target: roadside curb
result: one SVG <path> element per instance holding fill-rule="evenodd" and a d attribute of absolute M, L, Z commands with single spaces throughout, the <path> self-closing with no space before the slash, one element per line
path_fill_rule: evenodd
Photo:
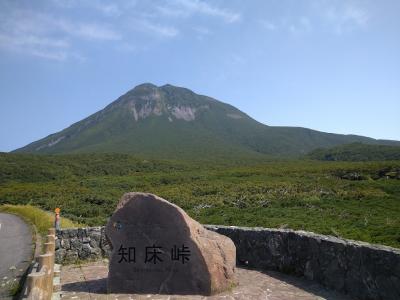
<path fill-rule="evenodd" d="M 54 272 L 53 285 L 53 289 L 52 300 L 57 300 L 61 299 L 61 280 L 60 276 L 61 270 L 61 265 L 59 264 L 55 264 L 54 267 Z"/>

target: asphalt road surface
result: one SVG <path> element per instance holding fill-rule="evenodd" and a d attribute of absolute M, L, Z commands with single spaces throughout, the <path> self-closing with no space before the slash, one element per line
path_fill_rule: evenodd
<path fill-rule="evenodd" d="M 21 275 L 26 271 L 32 259 L 32 235 L 30 227 L 21 219 L 15 215 L 0 213 L 0 299 L 3 299 L 12 285 L 20 280 Z"/>

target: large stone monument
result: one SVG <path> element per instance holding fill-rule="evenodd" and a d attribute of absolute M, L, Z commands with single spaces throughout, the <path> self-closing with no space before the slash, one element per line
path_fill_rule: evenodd
<path fill-rule="evenodd" d="M 195 294 L 210 295 L 228 289 L 236 284 L 235 272 L 236 254 L 236 247 L 229 238 L 206 229 L 199 223 L 192 219 L 179 207 L 163 199 L 152 194 L 140 193 L 127 193 L 120 200 L 115 211 L 106 226 L 106 234 L 112 245 L 107 286 L 110 293 L 142 293 L 165 294 Z"/>

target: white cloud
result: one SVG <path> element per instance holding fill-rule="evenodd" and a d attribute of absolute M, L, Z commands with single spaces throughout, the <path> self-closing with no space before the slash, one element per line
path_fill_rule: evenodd
<path fill-rule="evenodd" d="M 210 35 L 214 33 L 209 29 L 205 27 L 199 26 L 201 27 L 193 27 L 193 29 L 197 35 L 198 38 L 202 38 Z"/>
<path fill-rule="evenodd" d="M 64 20 L 62 21 L 58 21 L 53 24 L 58 27 L 64 32 L 84 39 L 97 40 L 119 40 L 122 38 L 120 34 L 113 30 L 103 25 L 94 23 L 72 23 Z"/>
<path fill-rule="evenodd" d="M 44 58 L 48 59 L 61 61 L 65 60 L 68 56 L 68 52 L 69 44 L 67 41 L 58 39 L 50 39 L 32 35 L 18 36 L 14 36 L 10 35 L 0 34 L 0 48 L 30 55 Z"/>
<path fill-rule="evenodd" d="M 212 2 L 199 0 L 176 0 L 151 2 L 144 0 L 128 0 L 107 2 L 102 0 L 50 0 L 45 4 L 37 6 L 30 3 L 6 2 L 0 3 L 0 48 L 4 50 L 10 50 L 16 53 L 22 53 L 58 61 L 73 59 L 82 61 L 86 59 L 81 52 L 86 45 L 82 41 L 88 42 L 92 44 L 96 42 L 101 43 L 114 42 L 111 48 L 124 51 L 136 51 L 136 36 L 132 36 L 132 29 L 142 32 L 151 37 L 173 38 L 185 31 L 182 26 L 187 25 L 197 38 L 201 39 L 211 34 L 208 25 L 193 24 L 191 20 L 182 20 L 178 18 L 193 18 L 199 15 L 217 19 L 226 23 L 234 23 L 242 19 L 240 13 L 218 6 Z"/>
<path fill-rule="evenodd" d="M 304 34 L 311 32 L 312 28 L 311 22 L 309 18 L 307 17 L 303 16 L 299 18 L 297 19 L 299 20 L 293 21 L 290 25 L 289 23 L 288 28 L 289 32 L 295 35 Z"/>
<path fill-rule="evenodd" d="M 52 60 L 63 61 L 67 59 L 68 55 L 66 51 L 55 51 L 43 50 L 31 49 L 27 52 L 30 54 L 34 56 L 35 56 Z"/>
<path fill-rule="evenodd" d="M 74 49 L 74 45 L 77 45 L 76 38 L 83 39 L 90 41 L 96 40 L 103 41 L 118 40 L 122 38 L 121 35 L 103 24 L 78 22 L 73 22 L 63 18 L 57 18 L 53 16 L 24 9 L 13 8 L 8 11 L 0 12 L 0 48 L 18 53 L 23 53 L 43 58 L 61 61 L 71 58 L 81 61 L 85 60 L 84 56 Z"/>
<path fill-rule="evenodd" d="M 274 31 L 278 28 L 276 24 L 270 21 L 266 20 L 259 20 L 259 23 L 266 29 L 270 31 Z"/>
<path fill-rule="evenodd" d="M 316 1 L 311 4 L 309 8 L 310 13 L 315 21 L 320 23 L 320 27 L 330 33 L 338 34 L 339 35 L 365 29 L 368 27 L 372 12 L 368 5 L 368 1 L 359 1 L 351 0 L 343 1 L 331 0 L 329 1 Z"/>
<path fill-rule="evenodd" d="M 246 62 L 245 58 L 242 56 L 234 53 L 228 56 L 228 61 L 230 65 L 244 65 Z"/>
<path fill-rule="evenodd" d="M 8 35 L 0 34 L 0 45 L 6 46 L 19 47 L 28 47 L 32 46 L 37 47 L 42 47 L 61 48 L 65 48 L 69 47 L 69 43 L 66 40 L 53 38 L 53 39 L 41 37 L 33 35 L 12 36 Z"/>
<path fill-rule="evenodd" d="M 24 11 L 15 11 L 6 15 L 6 12 L 0 13 L 0 47 L 1 49 L 48 59 L 61 61 L 65 59 L 70 46 L 68 39 L 64 38 L 56 37 L 47 34 L 46 27 L 42 22 L 38 22 L 39 16 L 34 16 Z"/>
<path fill-rule="evenodd" d="M 81 24 L 77 26 L 76 34 L 84 38 L 103 40 L 117 40 L 121 39 L 121 35 L 118 33 L 105 27 L 100 26 L 96 24 Z"/>
<path fill-rule="evenodd" d="M 348 5 L 344 7 L 332 7 L 334 6 L 327 7 L 322 17 L 333 27 L 335 33 L 340 34 L 354 30 L 360 28 L 365 28 L 367 25 L 370 18 L 369 13 L 365 9 L 358 7 Z"/>
<path fill-rule="evenodd" d="M 181 8 L 179 8 L 175 6 L 174 7 L 163 5 L 157 5 L 154 9 L 162 15 L 169 17 L 189 17 L 189 12 Z"/>
<path fill-rule="evenodd" d="M 208 28 L 204 27 L 195 27 L 193 28 L 198 34 L 203 35 L 207 35 L 211 34 L 211 32 Z"/>
<path fill-rule="evenodd" d="M 171 38 L 176 36 L 179 34 L 179 30 L 173 26 L 169 26 L 160 24 L 144 19 L 140 20 L 136 20 L 133 25 L 137 30 L 144 31 L 149 33 L 153 33 L 159 36 L 164 37 Z"/>
<path fill-rule="evenodd" d="M 269 31 L 278 31 L 278 30 L 290 33 L 294 35 L 298 35 L 308 33 L 312 31 L 312 24 L 309 18 L 305 16 L 301 16 L 296 18 L 295 17 L 289 18 L 284 17 L 277 21 L 273 22 L 269 20 L 258 20 L 258 23 L 265 29 Z"/>
<path fill-rule="evenodd" d="M 157 6 L 156 9 L 161 13 L 168 16 L 179 17 L 188 17 L 194 14 L 200 14 L 214 17 L 219 18 L 228 23 L 232 23 L 241 20 L 241 14 L 225 9 L 219 8 L 203 1 L 197 0 L 176 0 L 171 2 L 167 5 L 161 6 Z"/>
<path fill-rule="evenodd" d="M 101 11 L 104 15 L 108 16 L 117 17 L 121 15 L 122 13 L 121 8 L 120 10 L 119 6 L 114 3 L 105 4 L 99 3 L 94 6 L 97 10 Z"/>
<path fill-rule="evenodd" d="M 311 23 L 309 19 L 310 18 L 308 18 L 304 16 L 302 16 L 301 18 L 300 16 L 299 22 L 303 28 L 305 28 L 307 30 L 311 30 Z"/>
<path fill-rule="evenodd" d="M 268 31 L 275 31 L 279 30 L 288 32 L 296 35 L 314 32 L 320 30 L 325 30 L 330 33 L 341 34 L 365 28 L 367 27 L 370 19 L 370 14 L 366 8 L 355 5 L 354 1 L 348 1 L 344 2 L 336 1 L 315 1 L 308 5 L 304 5 L 299 13 L 295 12 L 296 13 L 276 15 L 275 18 L 258 20 L 258 23 Z"/>
<path fill-rule="evenodd" d="M 125 43 L 116 44 L 115 49 L 121 52 L 134 52 L 138 51 L 138 47 L 132 44 L 123 42 Z"/>
<path fill-rule="evenodd" d="M 364 10 L 359 8 L 351 7 L 347 7 L 345 11 L 345 19 L 350 20 L 355 23 L 359 26 L 366 26 L 370 18 L 368 13 Z"/>
<path fill-rule="evenodd" d="M 91 0 L 87 1 L 77 0 L 52 0 L 52 3 L 56 5 L 57 7 L 65 9 L 83 9 L 87 8 L 96 10 L 102 13 L 103 15 L 111 17 L 116 17 L 120 16 L 123 12 L 122 8 L 120 7 L 118 2 L 109 2 L 107 3 L 103 1 L 99 0 Z M 128 6 L 132 6 L 135 2 L 134 0 L 130 0 Z"/>
<path fill-rule="evenodd" d="M 201 41 L 212 34 L 214 33 L 209 29 L 205 27 L 201 26 L 194 26 L 196 27 L 192 27 L 193 32 L 195 33 L 195 37 L 199 40 Z"/>

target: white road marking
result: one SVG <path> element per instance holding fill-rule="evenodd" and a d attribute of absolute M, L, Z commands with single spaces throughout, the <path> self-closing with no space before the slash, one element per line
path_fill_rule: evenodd
<path fill-rule="evenodd" d="M 1 226 L 2 224 L 0 222 L 0 229 L 1 231 Z"/>

